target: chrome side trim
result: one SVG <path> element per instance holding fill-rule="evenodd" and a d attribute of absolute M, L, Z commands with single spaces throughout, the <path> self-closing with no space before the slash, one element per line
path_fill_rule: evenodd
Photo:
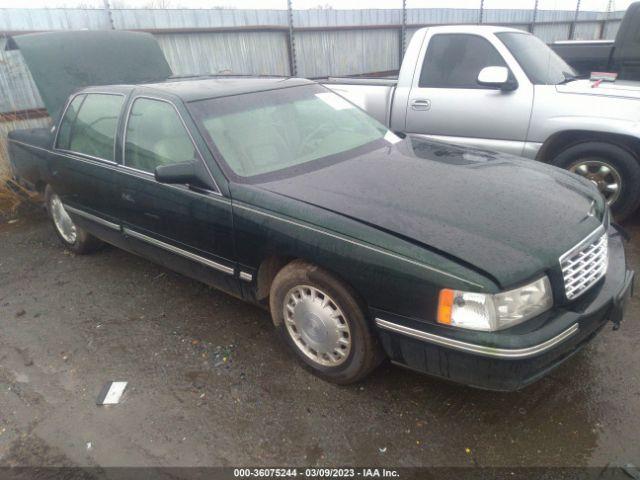
<path fill-rule="evenodd" d="M 125 227 L 124 226 L 123 231 L 124 234 L 138 239 L 153 245 L 184 257 L 210 267 L 230 275 L 235 274 L 235 269 L 187 251 L 153 238 L 135 231 Z"/>
<path fill-rule="evenodd" d="M 454 349 L 483 356 L 505 359 L 520 359 L 532 357 L 540 354 L 556 346 L 575 334 L 579 328 L 577 322 L 556 336 L 542 343 L 529 347 L 517 349 L 511 349 L 495 348 L 456 340 L 415 329 L 381 319 L 376 317 L 375 322 L 377 326 L 383 329 L 408 336 L 416 339 Z"/>
<path fill-rule="evenodd" d="M 69 212 L 77 215 L 92 221 L 108 228 L 118 231 L 120 231 L 120 225 L 109 221 L 94 215 L 70 206 L 66 204 L 63 204 L 64 208 Z"/>
<path fill-rule="evenodd" d="M 297 226 L 338 239 L 357 246 L 385 255 L 392 257 L 405 262 L 440 274 L 466 283 L 483 289 L 483 286 L 474 282 L 425 264 L 381 248 L 358 241 L 318 228 L 291 220 L 269 213 L 238 203 L 233 201 L 232 206 L 248 211 L 256 213 L 276 220 Z"/>
<path fill-rule="evenodd" d="M 251 274 L 247 272 L 241 271 L 239 275 L 240 279 L 247 282 L 251 282 L 253 278 L 252 274 Z"/>

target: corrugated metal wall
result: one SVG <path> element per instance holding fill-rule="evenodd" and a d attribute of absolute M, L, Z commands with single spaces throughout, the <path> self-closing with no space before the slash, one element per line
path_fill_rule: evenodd
<path fill-rule="evenodd" d="M 150 31 L 155 34 L 175 74 L 229 73 L 290 75 L 290 67 L 287 14 L 286 10 L 196 9 L 113 9 L 109 12 L 103 9 L 0 9 L 0 34 L 67 29 L 110 29 L 133 29 Z M 352 74 L 396 70 L 400 64 L 402 9 L 362 9 L 358 10 L 293 10 L 293 17 L 297 75 L 309 77 Z M 42 102 L 19 52 L 4 52 L 4 40 L 0 35 L 0 112 L 29 110 L 42 107 Z M 478 9 L 426 8 L 409 8 L 407 12 L 407 45 L 417 25 L 436 24 L 477 23 L 480 17 Z M 573 36 L 578 39 L 599 38 L 601 29 L 604 38 L 614 38 L 623 13 L 580 12 Z M 534 33 L 547 42 L 568 38 L 575 11 L 541 10 L 537 12 Z M 515 9 L 485 9 L 483 13 L 483 23 L 500 24 L 528 30 L 533 16 L 533 10 Z M 19 123 L 1 122 L 2 132 L 17 127 Z M 20 126 L 42 124 L 42 120 L 21 121 Z M 0 150 L 3 135 L 0 130 Z"/>

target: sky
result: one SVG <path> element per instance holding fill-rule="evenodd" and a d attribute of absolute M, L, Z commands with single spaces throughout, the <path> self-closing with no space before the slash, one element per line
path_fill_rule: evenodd
<path fill-rule="evenodd" d="M 286 9 L 287 4 L 286 0 L 109 0 L 114 6 L 121 7 L 141 8 L 150 6 L 159 7 L 164 6 L 186 8 L 210 8 L 214 6 L 229 8 L 266 9 Z M 317 8 L 319 5 L 336 9 L 385 8 L 401 8 L 403 0 L 293 0 L 293 8 L 300 9 Z M 80 6 L 102 8 L 104 0 L 0 0 L 0 8 L 12 8 L 75 7 Z M 407 8 L 478 8 L 481 0 L 407 0 Z M 528 9 L 533 8 L 534 0 L 484 0 L 485 8 L 505 8 Z M 574 10 L 577 0 L 539 0 L 539 9 L 553 9 Z M 606 11 L 609 0 L 581 0 L 581 11 Z M 633 0 L 612 0 L 614 10 L 624 10 Z"/>

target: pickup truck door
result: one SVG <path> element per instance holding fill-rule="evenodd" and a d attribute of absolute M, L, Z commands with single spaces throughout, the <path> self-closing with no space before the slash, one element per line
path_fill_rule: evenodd
<path fill-rule="evenodd" d="M 233 242 L 231 201 L 222 195 L 219 189 L 210 190 L 181 185 L 162 184 L 155 180 L 154 171 L 157 166 L 192 161 L 205 162 L 204 158 L 185 122 L 191 119 L 178 109 L 183 105 L 164 98 L 157 98 L 138 95 L 130 100 L 123 128 L 123 163 L 120 181 L 120 200 L 122 204 L 122 216 L 123 230 L 133 249 L 174 269 L 238 296 L 241 289 L 237 280 Z"/>
<path fill-rule="evenodd" d="M 456 26 L 450 30 L 439 28 L 435 31 L 428 31 L 419 57 L 423 59 L 422 64 L 417 65 L 408 99 L 405 129 L 407 133 L 432 136 L 448 141 L 521 155 L 526 140 L 533 100 L 533 87 L 508 51 L 492 34 L 487 36 L 465 33 Z M 503 91 L 482 86 L 477 83 L 478 73 L 486 66 L 507 66 L 518 82 L 518 88 L 512 91 Z"/>

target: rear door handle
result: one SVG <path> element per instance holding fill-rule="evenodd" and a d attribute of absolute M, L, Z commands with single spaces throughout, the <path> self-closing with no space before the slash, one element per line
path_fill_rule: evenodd
<path fill-rule="evenodd" d="M 411 106 L 412 110 L 423 111 L 430 110 L 431 105 L 431 101 L 428 99 L 417 99 L 412 101 Z"/>

